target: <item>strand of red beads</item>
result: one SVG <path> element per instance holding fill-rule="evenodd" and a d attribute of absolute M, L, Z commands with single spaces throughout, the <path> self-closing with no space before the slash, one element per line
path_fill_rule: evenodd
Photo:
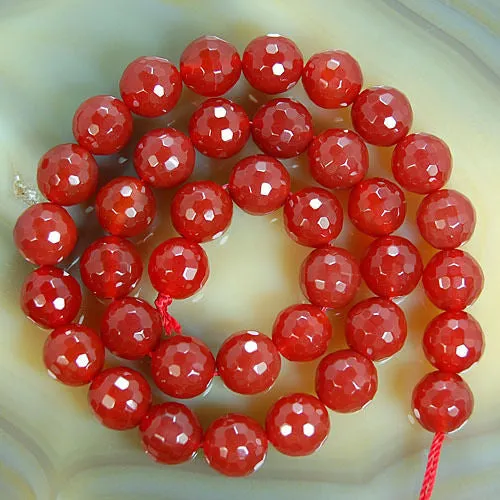
<path fill-rule="evenodd" d="M 285 455 L 302 456 L 314 452 L 325 441 L 330 429 L 329 410 L 346 413 L 360 410 L 375 397 L 378 381 L 375 363 L 391 357 L 401 349 L 408 333 L 405 315 L 392 299 L 409 294 L 421 280 L 431 303 L 445 311 L 429 323 L 422 338 L 426 357 L 436 369 L 418 383 L 412 395 L 413 414 L 420 424 L 435 435 L 420 499 L 430 499 L 443 437 L 462 426 L 473 410 L 473 392 L 458 374 L 480 359 L 483 349 L 483 333 L 477 321 L 464 310 L 480 295 L 484 277 L 475 259 L 457 248 L 472 236 L 476 217 L 469 199 L 454 190 L 443 189 L 453 169 L 449 149 L 441 139 L 425 133 L 408 134 L 412 123 L 412 109 L 406 96 L 390 86 L 362 89 L 363 77 L 358 63 L 346 52 L 335 50 L 314 54 L 305 65 L 299 48 L 285 36 L 269 35 L 252 40 L 240 58 L 234 46 L 218 37 L 204 36 L 190 43 L 181 56 L 180 71 L 168 60 L 157 57 L 139 57 L 126 68 L 120 81 L 121 98 L 97 95 L 83 102 L 74 115 L 73 130 L 77 144 L 60 144 L 43 155 L 38 167 L 38 186 L 49 202 L 31 206 L 18 218 L 13 237 L 22 256 L 39 267 L 26 278 L 21 294 L 21 308 L 39 326 L 52 329 L 44 345 L 43 360 L 50 374 L 65 385 L 89 385 L 88 400 L 100 423 L 117 431 L 138 426 L 145 451 L 156 461 L 174 465 L 191 459 L 201 447 L 208 465 L 227 476 L 245 476 L 255 471 L 264 461 L 269 442 Z M 297 244 L 313 247 L 300 269 L 300 283 L 308 303 L 294 304 L 277 314 L 271 337 L 255 331 L 237 332 L 224 341 L 215 357 L 201 340 L 185 335 L 167 309 L 173 300 L 188 298 L 200 290 L 209 277 L 209 262 L 201 244 L 221 236 L 232 221 L 233 203 L 252 215 L 268 214 L 283 207 L 284 228 Z M 97 239 L 84 251 L 79 263 L 82 282 L 97 297 L 111 300 L 102 320 L 100 333 L 73 322 L 81 306 L 80 284 L 57 265 L 72 253 L 77 239 L 76 225 L 64 207 L 88 201 L 97 189 L 98 167 L 93 155 L 117 153 L 131 140 L 133 116 L 159 117 L 171 110 L 180 99 L 183 84 L 208 99 L 191 115 L 188 136 L 171 127 L 148 131 L 136 145 L 133 161 L 138 177 L 118 177 L 99 189 L 95 202 L 96 217 L 108 236 Z M 125 367 L 105 368 L 105 348 L 117 356 L 130 361 L 150 356 L 153 381 L 163 393 L 180 400 L 206 393 L 216 373 L 230 390 L 245 395 L 269 390 L 280 373 L 281 356 L 297 363 L 322 358 L 316 372 L 316 396 L 298 393 L 283 396 L 269 409 L 264 427 L 247 416 L 232 413 L 216 419 L 204 433 L 195 414 L 184 404 L 170 401 L 153 405 L 150 385 L 138 371 Z M 212 158 L 229 158 L 241 150 L 251 136 L 263 153 L 237 161 L 224 188 L 209 180 L 186 183 L 176 192 L 170 208 L 173 226 L 180 236 L 163 242 L 153 251 L 148 264 L 149 279 L 159 294 L 154 307 L 141 298 L 126 297 L 140 280 L 144 267 L 135 245 L 126 238 L 146 233 L 156 216 L 154 189 L 172 188 L 184 183 L 194 170 L 195 150 Z M 274 98 L 259 108 L 251 123 L 243 107 L 221 96 L 237 83 L 241 72 L 256 90 L 274 95 L 292 88 L 300 79 L 311 101 L 323 108 L 351 107 L 353 130 L 330 129 L 314 137 L 312 116 L 304 105 L 290 98 Z M 422 237 L 439 251 L 424 268 L 419 252 L 409 240 L 393 234 L 406 218 L 406 200 L 401 187 L 385 178 L 366 178 L 369 154 L 365 141 L 376 146 L 395 146 L 392 158 L 393 177 L 406 190 L 424 195 L 416 220 Z M 349 252 L 332 244 L 343 228 L 343 208 L 332 189 L 350 189 L 347 213 L 356 229 L 374 238 L 360 264 Z M 347 315 L 345 331 L 349 349 L 326 354 L 333 329 L 325 311 L 344 307 L 353 301 L 362 279 L 376 296 L 355 304 Z M 310 186 L 292 194 L 289 173 L 279 160 L 307 152 L 312 177 L 323 187 Z"/>

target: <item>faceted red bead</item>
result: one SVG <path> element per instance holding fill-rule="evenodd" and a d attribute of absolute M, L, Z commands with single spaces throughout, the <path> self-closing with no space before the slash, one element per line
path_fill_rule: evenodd
<path fill-rule="evenodd" d="M 429 362 L 441 371 L 458 373 L 467 369 L 481 358 L 484 347 L 484 339 L 481 327 L 474 317 L 462 311 L 445 312 L 434 318 L 429 324 L 424 332 L 423 343 L 424 352 Z"/>
<path fill-rule="evenodd" d="M 413 116 L 411 106 L 407 98 L 403 93 L 392 87 L 380 86 L 364 90 L 355 100 L 351 110 L 351 114 L 353 125 L 357 133 L 361 135 L 365 141 L 378 146 L 392 146 L 405 137 L 411 127 Z"/>
<path fill-rule="evenodd" d="M 426 196 L 422 201 L 418 209 L 417 216 L 417 224 L 421 234 L 426 241 L 432 246 L 439 249 L 449 249 L 457 247 L 470 239 L 474 231 L 476 222 L 475 210 L 468 198 L 462 194 L 454 190 L 438 190 Z"/>
<path fill-rule="evenodd" d="M 89 403 L 95 415 L 102 425 L 115 430 L 124 430 L 136 427 L 147 413 L 151 404 L 152 396 L 150 386 L 144 377 L 137 371 L 124 367 L 116 367 L 104 370 L 94 378 L 89 388 L 88 397 Z"/>
<path fill-rule="evenodd" d="M 423 275 L 423 283 L 426 294 L 433 304 L 438 308 L 450 311 L 460 311 L 473 303 L 481 293 L 484 281 L 482 270 L 476 260 L 470 254 L 453 248 L 452 250 L 444 250 L 434 255 L 425 268 Z"/>
<path fill-rule="evenodd" d="M 290 195 L 284 205 L 283 216 L 286 231 L 293 240 L 302 245 L 314 247 L 319 247 L 328 244 L 340 234 L 343 226 L 343 213 L 342 206 L 336 196 L 323 188 L 315 187 L 308 187 Z"/>
<path fill-rule="evenodd" d="M 363 408 L 368 402 L 372 400 L 377 390 L 378 380 L 376 368 L 371 360 L 352 350 L 341 350 L 330 354 L 323 358 L 317 368 L 315 386 L 319 398 L 326 406 L 335 411 L 342 413 L 354 412 Z"/>
<path fill-rule="evenodd" d="M 387 235 L 393 232 L 401 226 L 404 221 L 406 214 L 406 200 L 403 192 L 397 185 L 386 179 L 376 177 L 362 181 L 353 188 L 349 195 L 348 208 L 348 213 L 351 220 L 357 229 L 369 235 L 374 237 Z"/>
<path fill-rule="evenodd" d="M 28 208 L 19 216 L 13 231 L 14 242 L 22 256 L 28 261 L 37 265 L 53 265 L 68 257 L 73 250 L 78 238 L 77 229 L 73 220 L 66 210 L 58 205 L 51 203 L 39 203 Z"/>
<path fill-rule="evenodd" d="M 204 393 L 212 382 L 215 372 L 215 358 L 204 343 L 193 337 L 182 335 L 177 335 L 161 342 L 158 348 L 152 353 L 151 370 L 154 382 L 161 391 L 172 397 L 180 399 L 192 398 Z"/>
<path fill-rule="evenodd" d="M 157 291 L 174 299 L 184 299 L 191 296 L 202 288 L 209 276 L 209 265 L 207 255 L 200 245 L 183 238 L 172 238 L 159 245 L 151 255 L 148 268 L 150 280 L 153 286 Z"/>
<path fill-rule="evenodd" d="M 139 141 L 135 149 L 133 161 L 136 172 L 143 181 L 156 188 L 168 188 L 176 186 L 187 180 L 192 174 L 195 163 L 195 151 L 190 138 L 181 132 L 171 128 L 159 128 L 147 132 Z"/>
<path fill-rule="evenodd" d="M 261 155 L 253 155 L 239 161 L 232 170 L 228 186 L 229 192 L 235 203 L 243 210 L 253 215 L 263 215 L 275 211 L 283 205 L 290 191 L 291 180 L 288 172 L 281 162 L 271 156 Z"/>
<path fill-rule="evenodd" d="M 80 308 L 82 298 L 80 286 L 74 278 L 64 271 L 58 268 L 50 266 L 43 266 L 30 273 L 26 278 L 22 287 L 20 298 L 21 307 L 23 311 L 29 318 L 42 327 L 53 328 L 70 323 L 76 316 Z"/>
<path fill-rule="evenodd" d="M 66 206 L 78 204 L 87 200 L 95 191 L 98 179 L 98 166 L 92 155 L 87 150 L 76 144 L 60 144 L 46 152 L 41 158 L 38 165 L 37 176 L 38 187 L 43 195 L 50 201 L 57 204 Z"/>
<path fill-rule="evenodd" d="M 269 337 L 256 331 L 245 331 L 236 333 L 227 338 L 219 349 L 216 360 L 218 373 L 224 383 L 230 390 L 242 394 L 256 394 L 267 390 L 273 385 L 279 374 L 281 367 L 281 360 L 279 352 Z"/>
<path fill-rule="evenodd" d="M 461 427 L 468 419 L 472 412 L 474 404 L 473 394 L 465 381 L 458 374 L 435 371 L 423 377 L 413 391 L 412 400 L 413 412 L 419 423 L 427 430 L 434 433 L 438 432 L 449 433 Z"/>
<path fill-rule="evenodd" d="M 43 357 L 45 365 L 51 375 L 64 384 L 71 386 L 79 386 L 89 384 L 103 367 L 105 355 L 103 343 L 95 331 L 85 326 L 77 324 L 71 324 L 54 329 L 46 339 L 43 350 Z"/>
<path fill-rule="evenodd" d="M 301 288 L 306 298 L 313 304 L 317 306 L 338 309 L 343 307 L 352 301 L 361 283 L 361 276 L 358 264 L 354 257 L 345 249 L 334 247 L 315 249 L 308 255 L 301 266 L 300 277 Z"/>
<path fill-rule="evenodd" d="M 235 47 L 227 41 L 215 36 L 202 36 L 189 44 L 182 53 L 180 60 L 180 71 L 184 84 L 196 93 L 205 96 L 212 97 L 222 95 L 232 88 L 239 79 L 241 72 L 241 60 Z"/>
<path fill-rule="evenodd" d="M 203 448 L 205 459 L 212 468 L 224 475 L 234 477 L 246 476 L 256 471 L 264 462 L 268 446 L 268 440 L 265 432 L 259 424 L 251 418 L 243 415 L 229 414 L 215 420 L 209 427 L 204 435 Z"/>
<path fill-rule="evenodd" d="M 102 340 L 107 349 L 115 355 L 122 358 L 132 360 L 140 359 L 149 354 L 158 346 L 163 332 L 162 320 L 158 311 L 147 302 L 138 298 L 127 297 L 112 301 L 102 316 L 100 333 Z"/>
<path fill-rule="evenodd" d="M 404 188 L 409 191 L 421 194 L 426 194 L 443 187 L 450 177 L 452 169 L 452 159 L 450 151 L 445 142 L 432 135 L 423 133 L 409 134 L 397 144 L 392 154 L 392 172 L 397 182 Z"/>
<path fill-rule="evenodd" d="M 141 258 L 135 246 L 127 240 L 113 236 L 98 239 L 88 246 L 82 255 L 80 262 L 80 271 L 83 283 L 92 293 L 101 298 L 119 298 L 125 296 L 135 287 L 142 275 L 143 267 Z"/>
<path fill-rule="evenodd" d="M 158 117 L 170 111 L 177 103 L 182 93 L 182 82 L 180 74 L 176 67 L 168 60 L 160 57 L 144 56 L 136 59 L 127 66 L 120 80 L 120 91 L 123 101 L 129 109 L 138 115 L 146 117 Z"/>
<path fill-rule="evenodd" d="M 331 50 L 315 54 L 308 60 L 304 68 L 302 79 L 303 86 L 309 97 L 314 103 L 323 108 L 335 108 L 344 107 L 350 105 L 360 92 L 363 82 L 363 78 L 361 69 L 358 63 L 349 53 L 339 50 Z"/>
<path fill-rule="evenodd" d="M 153 405 L 141 422 L 139 427 L 143 446 L 147 454 L 157 462 L 171 465 L 183 463 L 193 458 L 202 444 L 202 428 L 195 414 L 185 405 L 175 402 L 167 402 L 157 405 Z"/>
<path fill-rule="evenodd" d="M 110 95 L 100 95 L 89 98 L 80 105 L 73 118 L 73 134 L 78 143 L 92 153 L 98 155 L 108 155 L 119 151 L 124 148 L 131 138 L 133 126 L 133 119 L 128 107 L 120 100 Z"/>
<path fill-rule="evenodd" d="M 270 408 L 266 418 L 266 432 L 269 440 L 277 450 L 286 455 L 293 456 L 304 456 L 309 455 L 315 451 L 321 446 L 328 436 L 330 428 L 330 422 L 327 409 L 317 398 L 308 394 L 296 393 L 281 398 Z"/>
<path fill-rule="evenodd" d="M 423 266 L 421 257 L 417 248 L 406 238 L 395 236 L 385 236 L 377 239 L 370 244 L 360 266 L 362 276 L 371 291 L 381 297 L 390 298 L 407 295 L 416 287 L 422 275 Z"/>
<path fill-rule="evenodd" d="M 391 300 L 375 297 L 361 301 L 351 308 L 346 318 L 345 333 L 347 343 L 351 349 L 374 361 L 380 361 L 390 357 L 402 349 L 407 336 L 407 323 L 403 311 Z"/>
<path fill-rule="evenodd" d="M 288 307 L 279 313 L 273 325 L 272 339 L 277 348 L 284 357 L 291 361 L 311 361 L 321 356 L 325 353 L 332 335 L 332 328 L 328 316 L 323 312 L 321 308 L 310 304 L 297 304 Z"/>
<path fill-rule="evenodd" d="M 311 115 L 305 106 L 298 102 L 288 98 L 280 98 L 271 100 L 259 108 L 253 119 L 252 126 L 252 134 L 255 144 L 266 154 L 280 158 L 290 158 L 298 155 L 306 150 L 313 137 L 313 124 Z"/>
<path fill-rule="evenodd" d="M 231 222 L 233 211 L 233 204 L 230 196 L 220 185 L 210 181 L 197 181 L 185 185 L 176 192 L 171 204 L 171 217 L 172 223 L 177 232 L 187 239 L 196 242 L 204 242 L 212 240 L 222 235 L 229 226 Z"/>
<path fill-rule="evenodd" d="M 242 69 L 245 77 L 252 87 L 267 94 L 276 94 L 284 92 L 293 87 L 299 81 L 303 67 L 303 60 L 301 52 L 294 42 L 287 38 L 279 35 L 266 35 L 254 39 L 247 46 L 242 57 Z"/>

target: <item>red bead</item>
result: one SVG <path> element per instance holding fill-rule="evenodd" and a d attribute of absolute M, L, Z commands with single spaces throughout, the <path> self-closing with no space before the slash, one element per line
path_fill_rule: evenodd
<path fill-rule="evenodd" d="M 432 135 L 423 133 L 409 134 L 397 144 L 392 154 L 392 172 L 397 182 L 404 188 L 409 191 L 421 194 L 426 194 L 442 188 L 450 178 L 452 167 L 452 159 L 450 151 L 445 142 Z"/>
<path fill-rule="evenodd" d="M 57 204 L 66 206 L 78 204 L 87 200 L 95 191 L 98 179 L 98 166 L 92 155 L 85 149 L 75 144 L 60 144 L 46 152 L 39 161 L 37 173 L 37 179 L 38 187 L 43 195 L 50 201 Z"/>
<path fill-rule="evenodd" d="M 100 331 L 102 340 L 107 349 L 115 355 L 124 359 L 133 360 L 140 359 L 149 354 L 158 346 L 163 332 L 162 320 L 158 311 L 147 302 L 138 298 L 126 297 L 114 301 L 108 306 L 102 317 Z"/>
<path fill-rule="evenodd" d="M 155 188 L 170 188 L 181 184 L 191 176 L 195 163 L 195 151 L 190 138 L 181 132 L 171 128 L 159 128 L 147 132 L 139 141 L 135 149 L 133 161 L 136 172 L 142 180 Z"/>
<path fill-rule="evenodd" d="M 79 386 L 89 384 L 103 367 L 105 355 L 103 343 L 95 331 L 90 328 L 76 324 L 70 324 L 56 329 L 47 337 L 43 350 L 43 357 L 45 365 L 51 375 L 64 384 L 71 386 Z"/>
<path fill-rule="evenodd" d="M 92 293 L 101 298 L 119 298 L 125 296 L 135 287 L 142 275 L 143 267 L 141 258 L 135 246 L 127 240 L 113 236 L 98 239 L 88 246 L 82 255 L 80 262 L 80 271 L 83 283 Z"/>
<path fill-rule="evenodd" d="M 434 318 L 429 324 L 424 332 L 423 343 L 424 352 L 429 362 L 441 371 L 458 373 L 467 369 L 481 358 L 484 347 L 484 339 L 482 329 L 473 316 L 462 311 L 445 312 Z"/>
<path fill-rule="evenodd" d="M 123 101 L 129 109 L 138 115 L 146 117 L 158 117 L 170 111 L 177 103 L 182 93 L 182 82 L 180 74 L 176 67 L 169 60 L 158 57 L 144 56 L 136 59 L 127 66 L 120 80 L 120 91 Z"/>
<path fill-rule="evenodd" d="M 151 370 L 154 382 L 161 391 L 172 397 L 180 399 L 192 398 L 204 393 L 212 382 L 215 372 L 215 361 L 214 357 L 206 345 L 200 340 L 189 336 L 177 335 L 161 342 L 158 348 L 152 353 Z"/>
<path fill-rule="evenodd" d="M 272 338 L 273 342 L 281 354 L 287 359 L 291 361 L 310 361 L 316 359 L 325 353 L 332 335 L 332 328 L 328 316 L 323 312 L 321 308 L 310 304 L 297 304 L 288 307 L 279 313 L 273 325 Z"/>
<path fill-rule="evenodd" d="M 363 140 L 354 131 L 338 129 L 330 129 L 313 138 L 308 150 L 309 166 L 312 177 L 319 183 L 328 188 L 350 188 L 362 180 L 368 171 L 369 163 L 369 157 L 368 150 Z"/>
<path fill-rule="evenodd" d="M 88 396 L 89 403 L 95 415 L 102 425 L 115 430 L 126 430 L 137 426 L 149 410 L 152 398 L 151 390 L 147 381 L 138 371 L 124 367 L 117 367 L 104 370 L 96 376 L 90 386 Z"/>
<path fill-rule="evenodd" d="M 268 446 L 268 440 L 264 430 L 256 421 L 247 416 L 235 414 L 229 414 L 215 420 L 206 431 L 203 444 L 203 448 L 205 459 L 210 466 L 218 472 L 227 476 L 236 477 L 246 476 L 256 471 L 264 462 Z"/>
<path fill-rule="evenodd" d="M 291 180 L 288 172 L 281 162 L 271 156 L 261 155 L 253 155 L 239 161 L 232 170 L 228 186 L 229 192 L 235 203 L 243 210 L 253 215 L 263 215 L 275 211 L 283 205 L 290 191 Z"/>
<path fill-rule="evenodd" d="M 202 444 L 202 428 L 196 416 L 189 408 L 182 404 L 174 402 L 167 402 L 157 405 L 153 405 L 141 422 L 139 427 L 143 446 L 147 454 L 157 462 L 171 465 L 183 463 L 193 458 Z"/>
<path fill-rule="evenodd" d="M 361 283 L 361 277 L 358 264 L 354 257 L 347 251 L 341 248 L 331 247 L 314 250 L 308 255 L 301 266 L 300 277 L 301 288 L 305 296 L 311 303 L 320 307 L 339 309 L 345 306 L 352 301 L 358 290 Z"/>
<path fill-rule="evenodd" d="M 473 303 L 480 294 L 483 288 L 484 279 L 482 271 L 476 260 L 470 254 L 453 248 L 452 250 L 444 250 L 434 255 L 425 268 L 423 275 L 423 283 L 426 294 L 433 304 L 438 308 L 450 311 L 460 311 Z"/>
<path fill-rule="evenodd" d="M 281 367 L 281 360 L 279 352 L 269 337 L 256 331 L 245 331 L 236 333 L 227 338 L 219 349 L 216 360 L 218 373 L 224 383 L 230 390 L 242 394 L 256 394 L 267 390 L 273 385 L 279 374 Z"/>
<path fill-rule="evenodd" d="M 475 210 L 468 198 L 462 194 L 454 190 L 440 190 L 427 195 L 422 201 L 418 209 L 417 216 L 417 224 L 421 234 L 426 241 L 432 246 L 439 249 L 449 249 L 457 247 L 470 239 L 474 231 L 476 222 Z"/>
<path fill-rule="evenodd" d="M 341 350 L 330 354 L 323 358 L 317 368 L 315 386 L 319 398 L 328 408 L 341 413 L 348 413 L 357 411 L 361 409 L 372 400 L 377 390 L 378 382 L 377 371 L 372 361 L 353 350 Z"/>
<path fill-rule="evenodd" d="M 39 203 L 28 208 L 19 216 L 13 231 L 14 242 L 22 256 L 28 261 L 37 265 L 53 265 L 68 257 L 73 250 L 78 238 L 77 229 L 73 220 L 66 210 L 58 205 L 50 203 Z"/>
<path fill-rule="evenodd" d="M 313 125 L 311 115 L 303 104 L 288 98 L 281 98 L 271 100 L 259 108 L 253 119 L 252 126 L 252 134 L 255 144 L 266 154 L 280 158 L 290 158 L 298 155 L 306 150 L 313 137 Z"/>
<path fill-rule="evenodd" d="M 473 394 L 465 381 L 457 374 L 435 371 L 424 376 L 414 389 L 412 397 L 413 407 L 413 412 L 419 423 L 427 430 L 434 433 L 438 432 L 449 433 L 461 427 L 468 419 L 472 412 L 474 404 Z"/>
<path fill-rule="evenodd" d="M 351 349 L 374 361 L 380 361 L 390 357 L 402 349 L 407 336 L 407 323 L 403 311 L 390 300 L 375 297 L 361 301 L 351 308 L 346 318 L 345 333 L 347 343 Z"/>
<path fill-rule="evenodd" d="M 228 158 L 239 152 L 246 144 L 250 135 L 250 121 L 244 109 L 237 104 L 223 98 L 214 98 L 205 100 L 191 117 L 189 124 L 189 134 L 194 145 L 199 152 L 209 157 L 216 158 Z"/>
<path fill-rule="evenodd" d="M 53 328 L 67 324 L 74 320 L 80 308 L 82 298 L 80 286 L 74 278 L 64 271 L 58 268 L 50 266 L 43 266 L 30 273 L 26 278 L 22 287 L 20 298 L 21 307 L 23 311 L 29 318 L 42 327 Z"/>
<path fill-rule="evenodd" d="M 242 69 L 245 77 L 252 87 L 263 93 L 274 94 L 285 92 L 294 86 L 300 78 L 303 67 L 303 60 L 301 52 L 294 42 L 287 38 L 279 35 L 266 35 L 254 39 L 247 46 L 242 57 Z"/>
<path fill-rule="evenodd" d="M 290 195 L 284 205 L 283 216 L 286 231 L 293 240 L 302 245 L 314 247 L 319 247 L 328 244 L 340 234 L 343 226 L 343 213 L 342 206 L 337 198 L 330 192 L 320 187 L 308 187 Z"/>
<path fill-rule="evenodd" d="M 266 418 L 266 432 L 269 440 L 277 450 L 286 455 L 293 456 L 303 456 L 310 455 L 320 447 L 329 435 L 330 423 L 327 408 L 316 398 L 308 394 L 296 393 L 280 398 L 270 409 Z"/>
<path fill-rule="evenodd" d="M 323 108 L 335 108 L 344 107 L 350 105 L 360 92 L 363 82 L 363 76 L 359 64 L 349 53 L 339 50 L 331 50 L 315 54 L 308 60 L 304 68 L 302 79 L 303 86 L 309 97 L 314 103 Z"/>
<path fill-rule="evenodd" d="M 203 36 L 190 43 L 182 53 L 180 61 L 180 71 L 184 84 L 196 93 L 205 96 L 212 97 L 222 95 L 232 88 L 239 79 L 241 72 L 241 60 L 235 47 L 228 42 L 215 36 Z"/>
<path fill-rule="evenodd" d="M 406 238 L 395 236 L 385 236 L 377 239 L 370 244 L 360 266 L 362 276 L 370 290 L 380 297 L 389 298 L 407 295 L 416 287 L 422 275 L 423 266 L 421 257 L 416 247 Z"/>
<path fill-rule="evenodd" d="M 391 87 L 382 86 L 365 89 L 356 99 L 352 107 L 351 114 L 353 125 L 357 133 L 361 135 L 365 141 L 378 146 L 392 146 L 404 138 L 412 125 L 413 115 L 410 103 L 403 93 Z"/>
<path fill-rule="evenodd" d="M 373 237 L 389 235 L 401 226 L 404 221 L 406 214 L 406 200 L 403 192 L 397 185 L 386 179 L 376 177 L 374 178 L 366 179 L 355 186 L 350 193 L 348 204 L 348 213 L 351 220 L 357 229 Z"/>
<path fill-rule="evenodd" d="M 92 153 L 98 155 L 108 155 L 119 151 L 124 148 L 131 138 L 133 126 L 133 118 L 127 106 L 117 98 L 107 95 L 100 95 L 89 98 L 80 105 L 73 118 L 73 134 L 78 143 Z"/>
<path fill-rule="evenodd" d="M 212 240 L 222 235 L 229 226 L 232 218 L 233 208 L 231 197 L 221 186 L 211 181 L 197 181 L 185 185 L 176 192 L 171 204 L 171 217 L 172 223 L 177 232 L 187 239 L 196 242 L 204 242 Z"/>

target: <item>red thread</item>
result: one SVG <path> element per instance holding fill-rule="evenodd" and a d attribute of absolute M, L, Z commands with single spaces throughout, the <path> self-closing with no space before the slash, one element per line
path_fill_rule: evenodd
<path fill-rule="evenodd" d="M 419 500 L 429 500 L 431 499 L 435 481 L 439 464 L 439 460 L 443 442 L 445 437 L 445 434 L 441 432 L 437 432 L 434 436 L 429 452 L 426 468 L 420 493 Z"/>
<path fill-rule="evenodd" d="M 168 307 L 172 304 L 173 298 L 167 295 L 159 293 L 155 301 L 155 305 L 161 316 L 165 334 L 169 336 L 175 334 L 181 334 L 181 327 L 177 320 L 172 316 L 168 312 Z"/>

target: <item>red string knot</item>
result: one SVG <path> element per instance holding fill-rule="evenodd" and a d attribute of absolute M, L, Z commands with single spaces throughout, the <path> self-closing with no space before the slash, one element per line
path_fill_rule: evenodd
<path fill-rule="evenodd" d="M 167 295 L 159 293 L 155 301 L 155 305 L 161 316 L 164 329 L 166 335 L 171 336 L 169 335 L 180 334 L 182 333 L 181 325 L 178 322 L 173 316 L 168 313 L 168 307 L 172 304 L 173 298 Z"/>

